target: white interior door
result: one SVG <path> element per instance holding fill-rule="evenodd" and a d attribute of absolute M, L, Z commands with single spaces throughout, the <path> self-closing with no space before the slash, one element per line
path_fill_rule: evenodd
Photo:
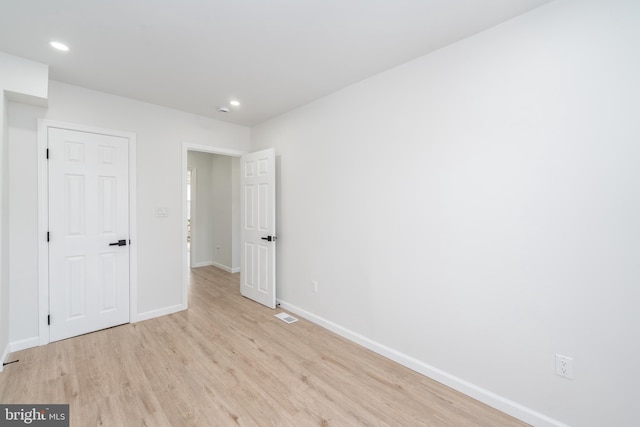
<path fill-rule="evenodd" d="M 276 300 L 276 280 L 275 263 L 276 259 L 275 198 L 275 153 L 273 148 L 261 151 L 247 154 L 241 157 L 241 216 L 242 220 L 241 231 L 241 294 L 253 300 L 271 308 L 275 308 Z"/>
<path fill-rule="evenodd" d="M 129 227 L 128 138 L 62 129 L 50 128 L 48 134 L 49 162 L 49 278 L 50 342 L 129 322 Z"/>

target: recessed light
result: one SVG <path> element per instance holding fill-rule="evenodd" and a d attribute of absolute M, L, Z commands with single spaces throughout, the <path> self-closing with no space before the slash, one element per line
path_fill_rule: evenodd
<path fill-rule="evenodd" d="M 231 100 L 230 103 L 230 105 L 237 107 L 240 106 L 240 102 L 236 100 Z"/>
<path fill-rule="evenodd" d="M 60 42 L 55 41 L 51 41 L 50 44 L 53 48 L 63 51 L 69 51 L 69 47 L 66 45 Z"/>

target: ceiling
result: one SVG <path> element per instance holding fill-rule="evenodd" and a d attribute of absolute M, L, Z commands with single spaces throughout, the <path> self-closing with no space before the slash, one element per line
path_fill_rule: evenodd
<path fill-rule="evenodd" d="M 0 51 L 48 64 L 51 79 L 247 126 L 254 125 L 366 78 L 488 28 L 550 1 L 545 0 L 124 0 L 0 0 Z M 61 41 L 71 47 L 68 52 L 57 51 L 48 46 L 51 40 Z M 241 101 L 240 107 L 229 106 L 231 98 Z M 230 113 L 219 113 L 218 106 L 230 107 Z"/>

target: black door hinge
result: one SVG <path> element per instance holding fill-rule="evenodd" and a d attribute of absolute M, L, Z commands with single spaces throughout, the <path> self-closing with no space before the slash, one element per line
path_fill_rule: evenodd
<path fill-rule="evenodd" d="M 51 241 L 50 240 L 50 232 L 47 232 L 47 242 Z"/>
<path fill-rule="evenodd" d="M 50 325 L 51 323 L 50 322 L 51 318 L 50 320 L 50 315 L 48 315 L 47 318 L 47 324 Z"/>
<path fill-rule="evenodd" d="M 46 159 L 49 159 L 49 150 L 47 147 L 46 152 Z"/>

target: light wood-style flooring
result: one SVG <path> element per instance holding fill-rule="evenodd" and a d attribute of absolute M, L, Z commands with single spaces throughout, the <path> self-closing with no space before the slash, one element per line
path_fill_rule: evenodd
<path fill-rule="evenodd" d="M 296 426 L 521 426 L 525 424 L 346 340 L 304 319 L 289 325 L 274 317 L 279 310 L 273 311 L 240 296 L 238 276 L 212 267 L 192 269 L 189 310 L 134 324 L 129 324 L 14 353 L 8 360 L 20 359 L 18 363 L 7 365 L 0 375 L 0 403 L 70 403 L 71 426 Z"/>

